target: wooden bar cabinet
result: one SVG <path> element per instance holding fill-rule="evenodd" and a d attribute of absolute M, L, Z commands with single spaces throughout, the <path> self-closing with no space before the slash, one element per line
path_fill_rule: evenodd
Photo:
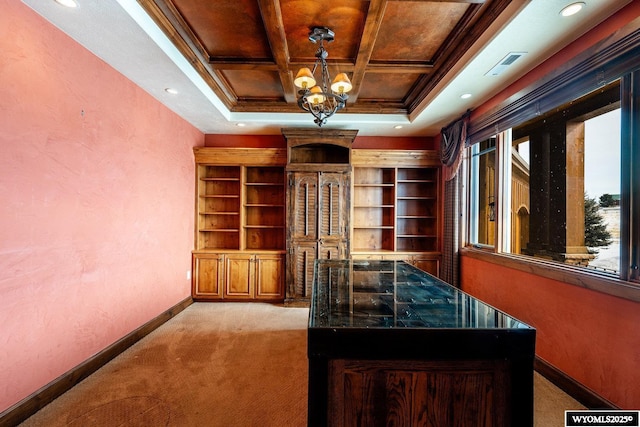
<path fill-rule="evenodd" d="M 416 426 L 509 427 L 533 426 L 533 364 L 535 353 L 535 329 L 403 261 L 319 260 L 316 264 L 308 330 L 309 383 L 308 388 L 308 425 L 321 427 Z"/>

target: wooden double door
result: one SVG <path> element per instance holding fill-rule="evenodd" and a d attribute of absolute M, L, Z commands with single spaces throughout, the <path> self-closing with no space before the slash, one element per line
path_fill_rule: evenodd
<path fill-rule="evenodd" d="M 343 171 L 288 171 L 287 212 L 287 256 L 286 299 L 288 303 L 309 301 L 313 282 L 314 263 L 316 259 L 340 259 L 349 257 L 350 179 L 350 170 Z"/>

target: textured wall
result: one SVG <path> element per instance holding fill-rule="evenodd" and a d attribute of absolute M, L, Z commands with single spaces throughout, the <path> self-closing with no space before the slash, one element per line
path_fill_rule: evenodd
<path fill-rule="evenodd" d="M 536 354 L 582 384 L 624 409 L 640 409 L 640 335 L 637 328 L 640 323 L 640 304 L 525 272 L 515 270 L 463 256 L 461 260 L 461 286 L 463 290 L 537 328 Z"/>
<path fill-rule="evenodd" d="M 0 392 L 0 412 L 33 392 L 190 295 L 190 283 L 186 277 L 193 245 L 194 168 L 192 146 L 204 145 L 204 135 L 18 1 L 0 0 L 0 201 Z"/>

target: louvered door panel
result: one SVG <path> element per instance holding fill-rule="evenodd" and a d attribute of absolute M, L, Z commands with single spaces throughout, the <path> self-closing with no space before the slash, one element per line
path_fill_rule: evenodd
<path fill-rule="evenodd" d="M 326 241 L 322 240 L 319 244 L 318 253 L 318 259 L 342 259 L 346 258 L 346 246 L 345 242 L 336 240 Z"/>
<path fill-rule="evenodd" d="M 313 280 L 314 264 L 317 257 L 317 242 L 301 242 L 294 245 L 292 260 L 293 258 L 294 278 L 293 289 L 290 289 L 297 298 L 307 299 L 311 297 L 312 284 Z"/>
<path fill-rule="evenodd" d="M 317 215 L 318 191 L 317 189 L 318 181 L 316 173 L 293 173 L 293 191 L 294 195 L 291 216 L 292 221 L 290 225 L 293 229 L 291 235 L 292 239 L 317 239 Z"/>
<path fill-rule="evenodd" d="M 319 213 L 320 217 L 319 225 L 320 229 L 319 236 L 320 239 L 346 239 L 346 229 L 345 225 L 348 213 L 348 184 L 347 175 L 342 173 L 331 173 L 321 172 L 319 176 L 320 186 L 320 209 Z"/>

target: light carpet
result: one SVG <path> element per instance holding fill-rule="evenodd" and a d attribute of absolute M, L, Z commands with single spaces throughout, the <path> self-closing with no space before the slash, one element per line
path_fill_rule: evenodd
<path fill-rule="evenodd" d="M 307 409 L 307 375 L 306 332 L 308 309 L 258 303 L 194 303 L 69 391 L 21 424 L 25 427 L 93 426 L 97 427 L 180 426 L 302 427 L 306 425 Z M 535 427 L 563 426 L 564 410 L 584 408 L 539 375 L 535 374 L 534 391 Z"/>

